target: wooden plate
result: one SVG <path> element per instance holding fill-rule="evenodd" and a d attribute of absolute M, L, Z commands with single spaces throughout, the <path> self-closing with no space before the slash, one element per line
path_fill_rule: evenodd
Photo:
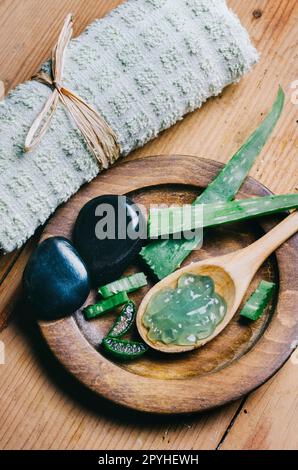
<path fill-rule="evenodd" d="M 64 366 L 85 385 L 97 393 L 119 404 L 141 411 L 157 413 L 186 413 L 206 410 L 239 398 L 265 382 L 279 369 L 292 352 L 298 337 L 298 275 L 298 237 L 296 236 L 283 245 L 261 268 L 252 283 L 251 291 L 261 279 L 273 280 L 279 284 L 279 291 L 263 317 L 259 321 L 249 324 L 241 323 L 238 315 L 220 335 L 201 349 L 189 353 L 173 356 L 151 351 L 142 359 L 126 364 L 115 362 L 101 351 L 99 344 L 116 316 L 112 314 L 87 323 L 78 311 L 71 317 L 51 322 L 40 322 L 40 328 L 51 349 Z M 45 229 L 42 238 L 59 235 L 71 238 L 72 228 L 78 213 L 82 206 L 93 197 L 105 194 L 128 194 L 137 202 L 147 205 L 151 203 L 189 203 L 206 187 L 222 167 L 220 163 L 196 157 L 178 156 L 156 156 L 117 165 L 80 190 L 69 202 L 58 210 Z M 202 250 L 195 250 L 187 262 L 221 254 L 246 246 L 272 227 L 279 220 L 270 218 L 260 226 L 257 222 L 235 224 L 209 231 Z M 238 197 L 267 195 L 269 191 L 252 178 L 247 178 Z M 132 296 L 138 304 L 146 290 Z M 143 268 L 135 265 L 128 272 L 132 272 Z M 91 293 L 88 304 L 95 299 L 95 293 Z"/>

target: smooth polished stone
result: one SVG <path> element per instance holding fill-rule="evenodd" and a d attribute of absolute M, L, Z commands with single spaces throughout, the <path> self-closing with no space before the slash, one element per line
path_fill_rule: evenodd
<path fill-rule="evenodd" d="M 84 260 L 91 275 L 92 282 L 95 286 L 99 286 L 119 278 L 124 271 L 134 260 L 142 248 L 142 238 L 145 238 L 146 228 L 146 221 L 140 209 L 132 200 L 125 196 L 107 195 L 95 198 L 90 201 L 82 208 L 76 221 L 73 233 L 73 241 L 76 248 Z"/>
<path fill-rule="evenodd" d="M 83 305 L 89 294 L 90 290 L 89 276 L 85 264 L 69 240 L 62 237 L 53 237 L 47 239 L 40 244 L 32 255 L 25 269 L 23 277 L 23 284 L 25 296 L 38 316 L 45 319 L 56 319 L 73 313 Z"/>

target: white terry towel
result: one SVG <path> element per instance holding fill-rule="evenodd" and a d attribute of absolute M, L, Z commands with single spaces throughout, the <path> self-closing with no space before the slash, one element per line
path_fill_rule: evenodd
<path fill-rule="evenodd" d="M 80 37 L 72 40 L 67 50 L 63 83 L 97 109 L 116 133 L 122 156 L 139 147 L 182 118 L 185 114 L 198 108 L 211 96 L 218 95 L 225 86 L 238 81 L 256 62 L 259 56 L 250 42 L 248 35 L 233 12 L 229 10 L 224 0 L 128 0 L 104 18 L 93 22 Z M 62 202 L 67 201 L 84 183 L 93 179 L 99 172 L 98 166 L 62 105 L 58 107 L 49 129 L 37 148 L 30 154 L 23 154 L 25 138 L 32 123 L 42 108 L 51 91 L 48 87 L 36 81 L 28 81 L 12 91 L 0 106 L 0 248 L 6 253 L 22 245 Z"/>

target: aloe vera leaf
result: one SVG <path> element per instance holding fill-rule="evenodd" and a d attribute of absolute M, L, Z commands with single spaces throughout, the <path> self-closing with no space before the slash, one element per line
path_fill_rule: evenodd
<path fill-rule="evenodd" d="M 114 338 L 107 337 L 104 338 L 102 343 L 105 349 L 114 356 L 120 359 L 126 360 L 138 358 L 148 351 L 148 346 L 144 343 L 132 341 L 123 340 Z"/>
<path fill-rule="evenodd" d="M 147 285 L 147 279 L 144 273 L 140 272 L 120 279 L 103 286 L 98 289 L 99 294 L 101 294 L 103 298 L 108 298 L 112 296 L 121 292 L 131 293 Z"/>
<path fill-rule="evenodd" d="M 276 284 L 271 282 L 264 281 L 262 280 L 258 287 L 246 303 L 240 313 L 240 316 L 248 319 L 254 321 L 258 320 L 261 316 L 265 310 L 272 296 L 276 286 Z"/>
<path fill-rule="evenodd" d="M 215 179 L 197 199 L 194 203 L 198 204 L 232 200 L 235 196 L 259 154 L 267 141 L 275 126 L 279 118 L 283 108 L 285 95 L 280 86 L 276 100 L 269 114 L 258 128 L 232 158 Z M 160 280 L 178 268 L 191 252 L 194 249 L 202 242 L 202 236 L 196 236 L 190 240 L 154 240 L 141 250 L 141 257 Z"/>
<path fill-rule="evenodd" d="M 103 300 L 96 304 L 88 306 L 84 310 L 84 312 L 86 319 L 92 319 L 101 316 L 107 312 L 112 310 L 117 307 L 126 303 L 130 300 L 129 299 L 126 292 L 121 292 L 113 296 Z"/>
<path fill-rule="evenodd" d="M 136 315 L 136 307 L 133 301 L 129 301 L 124 307 L 112 327 L 107 336 L 111 337 L 116 338 L 122 337 L 124 334 L 128 332 L 134 323 Z"/>
<path fill-rule="evenodd" d="M 150 211 L 148 226 L 149 237 L 158 237 L 167 235 L 201 228 L 212 227 L 232 222 L 248 220 L 252 218 L 269 215 L 291 209 L 298 209 L 298 194 L 286 194 L 288 195 L 271 196 L 254 198 L 209 204 L 203 204 L 202 209 L 197 205 L 154 210 Z M 189 212 L 189 216 L 186 221 L 188 226 L 184 226 L 183 218 L 187 208 Z M 163 224 L 159 223 L 163 218 Z"/>

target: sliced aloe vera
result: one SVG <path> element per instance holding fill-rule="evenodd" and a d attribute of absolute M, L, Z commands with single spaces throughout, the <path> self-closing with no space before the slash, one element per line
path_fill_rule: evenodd
<path fill-rule="evenodd" d="M 136 316 L 136 307 L 133 301 L 129 301 L 123 308 L 123 309 L 109 332 L 107 336 L 115 338 L 123 337 L 122 336 L 129 331 L 133 324 Z"/>
<path fill-rule="evenodd" d="M 248 319 L 254 321 L 258 320 L 262 315 L 270 300 L 271 299 L 276 286 L 276 284 L 271 282 L 264 281 L 262 280 L 258 287 L 246 303 L 240 313 L 240 316 Z"/>
<path fill-rule="evenodd" d="M 103 298 L 108 298 L 112 296 L 121 292 L 131 293 L 147 285 L 147 279 L 144 273 L 137 273 L 130 276 L 124 277 L 118 280 L 101 287 L 98 290 L 99 294 L 101 294 Z"/>
<path fill-rule="evenodd" d="M 129 299 L 126 292 L 121 292 L 121 293 L 114 295 L 114 296 L 107 299 L 103 300 L 96 304 L 92 305 L 89 306 L 84 309 L 84 312 L 86 319 L 92 319 L 102 315 L 109 311 L 113 310 L 113 309 L 126 303 L 130 300 Z"/>
<path fill-rule="evenodd" d="M 291 209 L 298 209 L 298 194 L 288 194 L 286 195 L 262 197 L 203 205 L 203 211 L 198 205 L 168 208 L 164 209 L 154 209 L 150 211 L 148 227 L 149 237 L 153 238 L 200 228 L 212 227 L 232 222 L 239 221 L 248 220 L 252 218 L 269 215 Z M 189 215 L 184 224 L 185 214 L 187 211 Z"/>
<path fill-rule="evenodd" d="M 103 340 L 102 344 L 107 351 L 118 359 L 127 360 L 135 359 L 141 356 L 148 350 L 148 346 L 145 343 L 122 340 L 114 338 L 107 337 Z"/>
<path fill-rule="evenodd" d="M 233 199 L 237 193 L 244 180 L 268 139 L 274 128 L 280 116 L 284 103 L 284 92 L 280 87 L 277 97 L 271 111 L 259 127 L 249 138 L 228 163 L 215 179 L 196 200 L 194 204 L 205 204 L 222 201 L 228 201 Z M 162 279 L 179 267 L 184 260 L 202 241 L 202 237 L 197 235 L 190 240 L 155 240 L 142 249 L 141 256 L 158 278 Z"/>

